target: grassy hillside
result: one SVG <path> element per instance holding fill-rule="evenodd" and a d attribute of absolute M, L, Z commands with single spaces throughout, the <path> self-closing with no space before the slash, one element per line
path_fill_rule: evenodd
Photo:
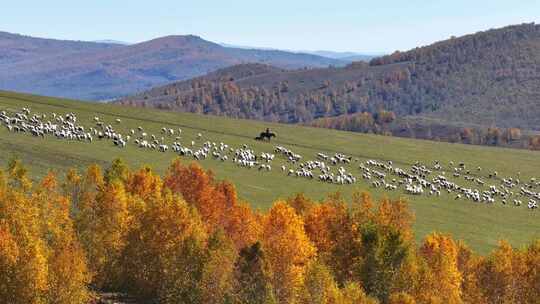
<path fill-rule="evenodd" d="M 540 25 L 524 24 L 481 32 L 374 59 L 369 63 L 356 63 L 340 68 L 324 68 L 287 71 L 271 70 L 245 77 L 245 65 L 221 71 L 222 78 L 216 78 L 214 74 L 150 90 L 119 101 L 126 104 L 189 112 L 221 115 L 230 117 L 294 123 L 308 123 L 322 117 L 338 117 L 366 112 L 374 116 L 382 109 L 395 113 L 398 119 L 392 124 L 366 122 L 364 127 L 346 126 L 340 129 L 364 132 L 368 131 L 381 133 L 390 131 L 395 135 L 429 139 L 503 145 L 499 138 L 493 141 L 486 133 L 489 127 L 516 128 L 539 131 L 540 121 L 539 87 L 540 41 Z M 474 129 L 474 135 L 464 140 L 461 135 L 464 126 Z M 504 143 L 509 146 L 526 146 L 528 140 L 524 138 L 520 144 Z M 429 119 L 438 121 L 436 125 L 426 123 Z"/>
<path fill-rule="evenodd" d="M 141 125 L 149 133 L 159 134 L 161 127 L 183 128 L 182 142 L 190 142 L 200 132 L 205 140 L 223 142 L 235 147 L 247 144 L 258 152 L 272 152 L 274 145 L 282 145 L 302 155 L 307 159 L 314 159 L 317 152 L 330 154 L 341 152 L 363 160 L 369 159 L 392 160 L 396 166 L 406 167 L 418 161 L 431 165 L 437 159 L 445 166 L 451 161 L 462 161 L 475 168 L 479 166 L 491 170 L 497 170 L 501 176 L 517 176 L 519 171 L 523 180 L 540 175 L 540 155 L 536 152 L 413 140 L 286 125 L 159 111 L 105 104 L 94 104 L 17 94 L 0 91 L 0 110 L 13 111 L 25 106 L 38 113 L 76 113 L 81 124 L 91 126 L 93 117 L 98 115 L 103 121 L 113 124 L 116 118 L 122 118 L 122 123 L 114 128 L 125 133 L 130 129 Z M 404 197 L 409 200 L 417 218 L 415 226 L 417 239 L 434 230 L 451 233 L 456 239 L 463 239 L 475 249 L 484 253 L 495 245 L 498 239 L 505 238 L 518 247 L 536 237 L 540 237 L 539 211 L 528 210 L 525 206 L 517 207 L 499 204 L 489 205 L 461 200 L 454 200 L 455 194 L 443 194 L 439 198 L 424 196 L 409 196 L 400 191 L 386 192 L 380 189 L 373 189 L 369 183 L 359 178 L 355 185 L 336 185 L 287 176 L 278 168 L 285 161 L 281 159 L 274 160 L 272 172 L 260 172 L 256 169 L 240 168 L 230 162 L 220 162 L 210 158 L 201 164 L 213 170 L 218 178 L 231 180 L 235 183 L 242 198 L 261 208 L 267 208 L 274 200 L 287 197 L 296 192 L 303 192 L 316 199 L 322 199 L 327 193 L 340 191 L 349 196 L 353 190 L 369 190 L 377 196 L 387 195 L 391 198 Z M 162 153 L 140 149 L 130 145 L 124 149 L 117 148 L 109 141 L 97 141 L 93 143 L 71 142 L 49 138 L 43 139 L 9 132 L 6 128 L 0 127 L 0 162 L 4 163 L 14 157 L 20 157 L 37 177 L 52 169 L 63 172 L 70 167 L 82 167 L 94 162 L 106 166 L 113 158 L 121 157 L 132 166 L 150 165 L 162 173 L 175 156 L 173 152 Z M 255 141 L 251 138 L 267 127 L 278 133 L 278 138 L 270 143 Z M 354 163 L 348 170 L 360 177 L 358 166 Z M 187 163 L 193 158 L 186 158 Z"/>

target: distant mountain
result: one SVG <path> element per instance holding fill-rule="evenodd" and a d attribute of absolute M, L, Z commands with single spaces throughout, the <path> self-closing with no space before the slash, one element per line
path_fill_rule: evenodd
<path fill-rule="evenodd" d="M 358 55 L 354 55 L 343 57 L 338 58 L 339 60 L 344 61 L 350 62 L 363 61 L 368 62 L 373 59 L 379 57 L 379 56 L 374 55 L 370 55 L 356 54 Z"/>
<path fill-rule="evenodd" d="M 336 59 L 350 57 L 359 55 L 359 54 L 352 52 L 340 52 L 330 51 L 321 50 L 317 51 L 308 51 L 308 53 L 330 58 L 334 58 Z"/>
<path fill-rule="evenodd" d="M 369 61 L 374 58 L 384 55 L 383 53 L 373 54 L 367 54 L 352 52 L 341 52 L 320 50 L 316 51 L 303 50 L 299 51 L 287 50 L 281 50 L 283 51 L 297 53 L 310 54 L 323 57 L 344 61 L 342 62 L 346 63 L 350 63 L 356 61 Z M 229 47 L 246 49 L 269 50 L 279 50 L 279 49 L 259 47 L 244 46 L 224 43 L 219 44 L 225 47 Z"/>
<path fill-rule="evenodd" d="M 224 47 L 195 36 L 169 36 L 131 45 L 123 45 L 116 43 L 103 43 L 36 38 L 1 32 L 0 37 L 0 89 L 26 92 L 44 95 L 90 100 L 105 100 L 134 93 L 156 86 L 201 75 L 218 69 L 237 64 L 253 62 L 270 64 L 281 68 L 294 69 L 301 68 L 326 67 L 330 65 L 343 65 L 343 61 L 312 55 L 270 50 L 251 50 Z"/>
<path fill-rule="evenodd" d="M 106 39 L 103 40 L 99 40 L 93 41 L 91 42 L 102 43 L 112 44 L 125 45 L 130 45 L 134 43 L 131 43 L 122 41 Z"/>
<path fill-rule="evenodd" d="M 78 41 L 57 40 L 49 39 L 37 38 L 4 32 L 0 32 L 0 72 L 6 66 L 13 64 L 24 62 L 30 62 L 54 60 L 59 57 L 76 54 L 81 54 L 94 52 L 111 49 L 119 46 L 112 43 L 101 43 Z"/>
<path fill-rule="evenodd" d="M 342 60 L 343 61 L 351 62 L 358 61 L 369 61 L 372 59 L 383 55 L 382 53 L 380 54 L 366 54 L 351 52 L 344 52 L 324 51 L 305 51 L 305 53 L 312 54 L 324 57 Z"/>
<path fill-rule="evenodd" d="M 370 63 L 356 63 L 340 68 L 324 68 L 290 71 L 250 66 L 260 71 L 247 77 L 246 66 L 233 67 L 202 77 L 161 87 L 121 100 L 123 104 L 157 107 L 164 109 L 223 115 L 235 117 L 294 123 L 305 123 L 365 132 L 388 133 L 404 136 L 457 141 L 466 139 L 471 142 L 486 143 L 500 142 L 488 136 L 503 137 L 506 131 L 495 128 L 517 128 L 540 131 L 540 25 L 525 24 L 487 31 L 439 42 L 432 45 L 373 59 Z M 462 133 L 464 128 L 474 128 L 474 134 Z"/>
<path fill-rule="evenodd" d="M 252 46 L 240 45 L 225 43 L 219 43 L 221 46 L 229 48 L 249 49 L 258 50 L 264 50 L 277 51 L 281 50 L 281 49 L 266 47 L 256 47 Z M 291 52 L 293 52 L 292 50 Z M 294 53 L 296 53 L 295 51 Z"/>

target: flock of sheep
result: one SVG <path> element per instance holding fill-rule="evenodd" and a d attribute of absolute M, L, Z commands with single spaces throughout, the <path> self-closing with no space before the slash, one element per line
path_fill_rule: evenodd
<path fill-rule="evenodd" d="M 319 152 L 310 159 L 282 146 L 275 146 L 271 152 L 257 152 L 245 144 L 239 147 L 233 147 L 221 142 L 217 143 L 204 139 L 203 134 L 199 133 L 189 142 L 183 140 L 182 130 L 163 126 L 159 135 L 149 133 L 140 126 L 122 134 L 114 127 L 123 124 L 119 118 L 109 125 L 97 116 L 93 118 L 92 127 L 83 127 L 74 113 L 60 114 L 53 113 L 47 114 L 32 113 L 28 107 L 17 111 L 0 111 L 0 122 L 12 133 L 27 133 L 38 137 L 89 142 L 100 141 L 109 141 L 120 149 L 130 145 L 139 149 L 152 150 L 164 153 L 170 151 L 180 155 L 200 160 L 211 158 L 224 162 L 229 161 L 241 168 L 254 168 L 262 172 L 271 171 L 275 162 L 284 175 L 327 183 L 343 185 L 353 185 L 361 178 L 375 188 L 382 188 L 388 191 L 399 191 L 411 195 L 426 195 L 437 197 L 444 193 L 451 195 L 457 200 L 468 200 L 473 202 L 491 204 L 498 202 L 518 206 L 525 205 L 530 209 L 537 209 L 540 201 L 540 182 L 534 178 L 524 181 L 514 177 L 502 177 L 495 171 L 484 174 L 481 167 L 472 168 L 461 162 L 450 162 L 447 167 L 437 161 L 430 164 L 418 162 L 410 166 L 400 168 L 389 161 L 369 160 L 365 161 L 340 153 L 329 155 Z"/>

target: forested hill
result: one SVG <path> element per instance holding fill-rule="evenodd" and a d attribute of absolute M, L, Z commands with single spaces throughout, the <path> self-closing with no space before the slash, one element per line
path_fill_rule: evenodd
<path fill-rule="evenodd" d="M 439 42 L 431 45 L 374 59 L 369 63 L 356 63 L 340 68 L 326 68 L 285 71 L 259 65 L 242 65 L 225 69 L 211 75 L 169 85 L 120 100 L 122 104 L 149 106 L 165 109 L 294 123 L 312 123 L 315 119 L 330 117 L 337 120 L 364 112 L 372 115 L 365 124 L 376 124 L 380 111 L 393 112 L 397 119 L 384 119 L 381 124 L 393 122 L 393 125 L 366 128 L 375 131 L 384 129 L 388 132 L 396 131 L 402 135 L 407 133 L 410 119 L 434 122 L 441 126 L 473 125 L 478 126 L 506 128 L 514 127 L 529 130 L 540 130 L 540 25 L 524 24 L 487 31 Z M 451 135 L 440 134 L 443 138 Z"/>
<path fill-rule="evenodd" d="M 406 63 L 411 74 L 412 83 L 404 88 L 416 88 L 423 94 L 417 98 L 423 106 L 423 110 L 433 110 L 433 116 L 452 121 L 461 121 L 510 127 L 519 127 L 527 129 L 540 129 L 540 25 L 525 24 L 475 34 L 443 41 L 430 46 L 371 60 L 371 66 Z"/>

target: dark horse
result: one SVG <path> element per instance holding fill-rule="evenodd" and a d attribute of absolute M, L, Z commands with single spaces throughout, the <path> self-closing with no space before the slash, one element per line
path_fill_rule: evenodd
<path fill-rule="evenodd" d="M 269 131 L 268 127 L 265 132 L 261 132 L 259 136 L 255 137 L 255 140 L 269 140 L 274 137 L 276 137 L 276 134 Z"/>

